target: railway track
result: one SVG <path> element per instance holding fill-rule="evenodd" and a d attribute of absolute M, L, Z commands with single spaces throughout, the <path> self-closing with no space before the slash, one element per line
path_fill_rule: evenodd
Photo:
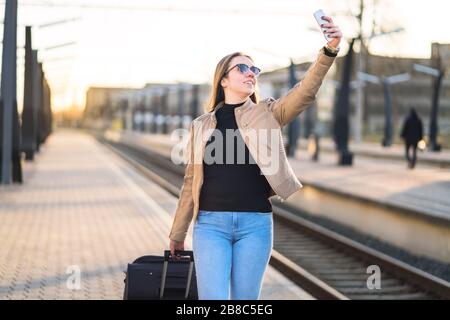
<path fill-rule="evenodd" d="M 318 299 L 356 300 L 389 299 L 409 300 L 414 299 L 450 299 L 450 283 L 370 248 L 311 222 L 295 214 L 292 209 L 277 200 L 272 200 L 274 223 L 274 247 L 270 263 L 311 294 Z M 166 157 L 155 151 L 135 145 L 130 145 L 119 142 L 108 141 L 101 136 L 97 136 L 98 140 L 108 146 L 140 171 L 177 197 L 183 183 L 184 167 L 174 164 Z"/>

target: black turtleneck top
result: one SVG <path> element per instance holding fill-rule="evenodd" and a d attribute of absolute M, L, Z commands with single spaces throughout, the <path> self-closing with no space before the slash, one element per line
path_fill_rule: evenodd
<path fill-rule="evenodd" d="M 206 143 L 205 152 L 205 156 L 203 160 L 204 179 L 201 190 L 199 209 L 207 211 L 228 211 L 269 212 L 273 210 L 269 199 L 271 187 L 250 154 L 248 149 L 243 140 L 238 128 L 235 117 L 235 108 L 243 105 L 243 103 L 239 104 L 224 104 L 216 113 L 217 124 L 216 128 L 219 132 L 214 133 Z M 238 157 L 238 150 L 243 150 L 245 146 L 245 160 L 238 162 L 239 159 L 244 160 L 242 156 Z M 227 146 L 230 154 L 233 149 L 234 151 L 234 158 L 230 155 L 227 164 Z M 223 138 L 223 143 L 214 136 L 220 133 Z M 226 130 L 230 130 L 228 138 Z"/>

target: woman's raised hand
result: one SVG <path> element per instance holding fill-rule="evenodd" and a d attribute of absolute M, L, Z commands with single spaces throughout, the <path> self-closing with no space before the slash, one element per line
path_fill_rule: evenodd
<path fill-rule="evenodd" d="M 331 17 L 325 16 L 324 15 L 323 19 L 329 22 L 324 24 L 321 27 L 325 28 L 324 33 L 328 35 L 328 36 L 333 38 L 328 43 L 329 45 L 335 48 L 339 47 L 340 42 L 342 37 L 342 33 L 340 29 L 337 25 L 335 25 Z"/>

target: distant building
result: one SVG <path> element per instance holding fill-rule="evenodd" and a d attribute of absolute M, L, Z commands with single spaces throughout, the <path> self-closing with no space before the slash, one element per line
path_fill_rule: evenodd
<path fill-rule="evenodd" d="M 86 102 L 82 119 L 82 125 L 93 128 L 102 129 L 110 126 L 113 117 L 112 102 L 117 94 L 129 94 L 137 91 L 137 89 L 125 88 L 96 87 L 95 87 L 91 87 L 87 90 L 86 97 Z"/>
<path fill-rule="evenodd" d="M 169 132 L 177 128 L 188 128 L 192 119 L 204 113 L 204 108 L 209 97 L 210 86 L 206 84 L 172 83 L 148 83 L 143 88 L 137 89 L 115 88 L 103 88 L 93 87 L 88 89 L 84 117 L 84 126 L 93 127 L 99 129 L 120 129 L 135 130 L 147 132 Z"/>
<path fill-rule="evenodd" d="M 91 123 L 95 120 L 96 127 L 138 130 L 148 132 L 168 132 L 179 127 L 187 128 L 192 119 L 204 113 L 211 88 L 209 84 L 169 83 L 150 83 L 139 89 L 93 87 L 88 90 L 86 100 L 85 119 L 90 119 Z M 366 61 L 366 72 L 381 77 L 386 77 L 402 73 L 409 73 L 413 76 L 411 80 L 393 85 L 391 89 L 394 130 L 394 139 L 398 141 L 398 131 L 403 118 L 411 106 L 415 107 L 424 122 L 424 133 L 428 134 L 432 95 L 432 89 L 434 80 L 431 76 L 413 71 L 413 67 L 415 63 L 443 69 L 450 67 L 450 44 L 442 44 L 432 43 L 430 59 L 386 57 L 368 54 Z M 321 134 L 330 136 L 333 110 L 337 95 L 344 57 L 338 57 L 325 78 L 318 94 L 313 117 L 319 120 Z M 384 132 L 384 96 L 382 86 L 370 83 L 364 85 L 363 132 L 366 138 L 373 137 L 379 138 Z M 263 73 L 257 78 L 260 98 L 272 97 L 278 98 L 288 92 L 288 66 Z M 442 144 L 450 147 L 450 80 L 446 79 L 443 83 L 441 94 L 438 124 Z M 305 62 L 295 65 L 297 79 L 301 81 L 312 62 Z M 350 94 L 350 129 L 352 132 L 356 94 Z M 301 127 L 310 126 L 311 116 L 306 117 L 306 112 L 299 117 L 303 120 Z M 354 67 L 352 79 L 356 79 L 356 71 Z"/>

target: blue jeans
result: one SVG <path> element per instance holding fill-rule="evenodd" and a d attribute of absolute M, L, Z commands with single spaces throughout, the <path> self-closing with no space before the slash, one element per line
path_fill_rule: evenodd
<path fill-rule="evenodd" d="M 273 221 L 272 212 L 263 213 L 259 212 L 206 211 L 200 210 L 193 231 L 193 247 L 197 280 L 199 300 L 229 300 L 231 295 L 231 300 L 255 300 L 259 299 L 263 277 L 269 261 L 273 244 Z"/>

